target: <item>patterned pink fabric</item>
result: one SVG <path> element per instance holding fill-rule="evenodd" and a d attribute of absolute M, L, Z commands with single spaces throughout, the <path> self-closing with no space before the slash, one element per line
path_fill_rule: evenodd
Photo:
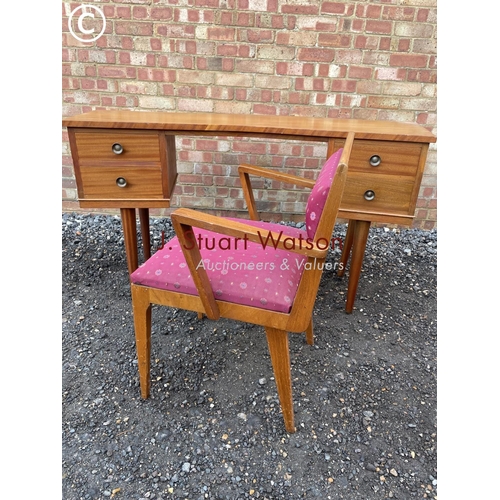
<path fill-rule="evenodd" d="M 231 219 L 246 223 L 261 229 L 262 244 L 240 240 L 197 228 L 193 228 L 195 238 L 191 243 L 199 246 L 203 264 L 208 276 L 216 299 L 286 313 L 291 309 L 306 260 L 304 256 L 284 250 L 275 249 L 272 240 L 268 237 L 270 231 L 282 233 L 282 240 L 289 236 L 306 240 L 307 236 L 306 231 L 282 225 L 257 221 Z M 194 295 L 198 294 L 178 240 L 176 236 L 131 274 L 131 281 L 136 284 Z"/>
<path fill-rule="evenodd" d="M 314 238 L 321 215 L 339 162 L 342 154 L 343 149 L 339 149 L 326 161 L 309 196 L 306 208 L 306 224 L 307 236 L 312 239 Z"/>

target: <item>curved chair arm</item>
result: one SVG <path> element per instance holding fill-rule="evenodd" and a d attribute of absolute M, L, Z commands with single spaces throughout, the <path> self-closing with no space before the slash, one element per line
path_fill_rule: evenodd
<path fill-rule="evenodd" d="M 298 176 L 277 171 L 262 167 L 246 164 L 241 164 L 238 169 L 239 174 L 244 196 L 246 201 L 250 217 L 253 220 L 259 220 L 260 218 L 256 209 L 254 196 L 249 176 L 252 175 L 271 179 L 308 188 L 314 187 L 316 181 Z"/>
<path fill-rule="evenodd" d="M 327 256 L 328 248 L 323 248 L 314 241 L 299 238 L 295 238 L 285 235 L 281 232 L 264 231 L 257 227 L 247 224 L 208 214 L 202 213 L 192 209 L 184 208 L 179 208 L 171 214 L 172 221 L 178 224 L 190 227 L 192 226 L 211 231 L 228 236 L 258 243 L 264 247 L 270 244 L 274 248 L 288 251 L 309 257 L 321 259 Z M 188 243 L 188 249 L 194 246 L 191 239 Z"/>

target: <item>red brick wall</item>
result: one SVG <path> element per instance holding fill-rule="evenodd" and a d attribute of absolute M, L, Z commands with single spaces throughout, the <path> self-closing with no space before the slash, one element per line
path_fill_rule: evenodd
<path fill-rule="evenodd" d="M 436 134 L 436 0 L 394 0 L 343 2 L 304 0 L 105 0 L 85 4 L 99 6 L 106 18 L 106 28 L 102 36 L 92 43 L 79 42 L 68 30 L 68 16 L 80 3 L 63 2 L 63 115 L 69 116 L 99 108 L 292 115 L 390 120 L 419 123 Z M 314 178 L 326 154 L 326 146 L 314 143 L 214 138 L 178 137 L 177 141 L 179 177 L 172 206 L 196 207 L 233 214 L 244 209 L 236 166 L 243 162 L 274 167 Z M 305 194 L 262 181 L 258 196 L 260 210 L 269 218 L 298 219 L 304 211 Z M 431 145 L 418 203 L 414 226 L 430 229 L 436 226 L 436 147 Z M 75 182 L 66 131 L 63 129 L 63 210 L 78 210 Z"/>

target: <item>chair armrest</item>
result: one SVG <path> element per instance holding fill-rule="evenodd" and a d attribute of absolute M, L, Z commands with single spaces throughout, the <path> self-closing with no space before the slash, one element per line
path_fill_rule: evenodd
<path fill-rule="evenodd" d="M 274 248 L 288 251 L 313 258 L 323 258 L 327 255 L 328 247 L 323 248 L 313 241 L 301 238 L 295 238 L 288 236 L 283 237 L 283 233 L 266 231 L 264 235 L 260 228 L 247 224 L 200 212 L 192 209 L 184 208 L 179 208 L 172 213 L 171 216 L 173 223 L 191 227 L 196 227 L 228 236 L 258 243 L 264 246 L 270 245 Z M 190 242 L 186 240 L 187 248 L 196 247 L 191 238 Z"/>
<path fill-rule="evenodd" d="M 251 175 L 268 178 L 284 182 L 310 188 L 314 187 L 315 181 L 301 177 L 261 167 L 245 164 L 241 164 L 238 169 L 239 174 L 244 196 L 246 201 L 250 217 L 253 220 L 261 220 L 256 209 L 255 201 L 249 175 Z"/>
<path fill-rule="evenodd" d="M 263 167 L 256 166 L 247 164 L 243 164 L 238 167 L 238 173 L 245 173 L 256 176 L 268 178 L 281 181 L 287 183 L 310 188 L 314 187 L 316 181 L 311 179 L 307 179 L 302 177 L 273 170 Z"/>

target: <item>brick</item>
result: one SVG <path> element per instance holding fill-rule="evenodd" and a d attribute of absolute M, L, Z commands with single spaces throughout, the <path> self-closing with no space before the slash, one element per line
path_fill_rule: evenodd
<path fill-rule="evenodd" d="M 243 30 L 239 29 L 237 37 L 238 41 L 241 41 L 251 43 L 272 43 L 274 40 L 274 33 L 272 30 L 264 29 L 253 29 Z"/>
<path fill-rule="evenodd" d="M 153 34 L 153 23 L 147 22 L 133 22 L 115 21 L 114 25 L 115 27 L 115 33 L 118 35 L 150 36 L 154 35 Z"/>
<path fill-rule="evenodd" d="M 414 98 L 401 98 L 400 109 L 402 110 L 435 111 L 436 109 L 436 99 Z"/>
<path fill-rule="evenodd" d="M 139 96 L 139 105 L 146 109 L 150 109 L 171 110 L 175 109 L 175 100 L 171 98 L 167 97 L 155 96 Z"/>
<path fill-rule="evenodd" d="M 178 111 L 200 112 L 213 112 L 214 105 L 211 100 L 189 99 L 178 99 L 177 106 Z"/>
<path fill-rule="evenodd" d="M 235 29 L 231 28 L 208 27 L 206 30 L 206 38 L 211 40 L 234 41 L 235 39 Z"/>
<path fill-rule="evenodd" d="M 214 8 L 216 9 L 220 7 L 220 0 L 194 0 L 194 5 L 197 7 L 201 7 Z"/>
<path fill-rule="evenodd" d="M 354 109 L 353 112 L 352 117 L 355 119 L 372 120 L 376 120 L 378 116 L 378 110 L 372 109 Z"/>
<path fill-rule="evenodd" d="M 382 51 L 392 51 L 392 39 L 389 37 L 381 37 L 379 43 L 379 50 Z"/>
<path fill-rule="evenodd" d="M 389 82 L 384 83 L 383 93 L 388 95 L 411 96 L 417 96 L 421 94 L 422 90 L 422 86 L 420 83 L 404 82 Z"/>
<path fill-rule="evenodd" d="M 246 102 L 235 102 L 217 101 L 214 106 L 214 112 L 219 113 L 229 113 L 246 114 L 250 114 L 252 109 L 252 103 Z"/>
<path fill-rule="evenodd" d="M 296 46 L 302 45 L 303 46 L 313 46 L 316 44 L 317 36 L 316 32 L 312 32 L 284 33 L 282 32 L 277 34 L 276 41 L 277 44 L 291 45 Z"/>
<path fill-rule="evenodd" d="M 256 104 L 258 103 L 254 104 L 252 109 L 255 114 L 266 114 L 275 115 L 277 114 L 277 110 L 275 106 L 271 106 L 262 104 Z"/>
<path fill-rule="evenodd" d="M 418 9 L 416 19 L 416 21 L 421 22 L 426 22 L 430 21 L 429 16 L 430 18 L 430 10 L 428 9 Z"/>
<path fill-rule="evenodd" d="M 351 35 L 342 34 L 338 34 L 320 33 L 319 35 L 318 42 L 320 46 L 335 47 L 350 47 L 351 45 L 352 39 Z"/>
<path fill-rule="evenodd" d="M 291 88 L 290 87 L 291 80 L 292 79 L 278 76 L 263 76 L 255 75 L 255 86 L 259 88 L 285 89 Z"/>
<path fill-rule="evenodd" d="M 151 8 L 150 18 L 152 19 L 159 20 L 171 20 L 173 17 L 173 12 L 172 8 L 168 7 L 155 7 Z"/>
<path fill-rule="evenodd" d="M 323 107 L 300 106 L 293 106 L 290 111 L 290 115 L 320 117 L 324 117 L 324 111 L 325 111 Z"/>
<path fill-rule="evenodd" d="M 284 14 L 308 15 L 317 15 L 319 12 L 319 5 L 292 5 L 286 4 L 281 6 L 281 12 Z"/>
<path fill-rule="evenodd" d="M 186 71 L 177 71 L 177 81 L 184 83 L 209 84 L 214 84 L 214 74 L 210 72 Z"/>
<path fill-rule="evenodd" d="M 333 62 L 335 54 L 334 50 L 329 49 L 313 48 L 300 48 L 298 54 L 298 60 L 301 61 L 329 62 Z"/>
<path fill-rule="evenodd" d="M 434 39 L 415 39 L 413 42 L 413 51 L 417 53 L 428 54 L 435 54 L 437 51 L 437 41 Z"/>
<path fill-rule="evenodd" d="M 248 75 L 244 74 L 240 75 L 236 74 L 215 74 L 215 84 L 223 86 L 225 85 L 229 86 L 242 87 L 253 87 L 253 83 L 254 81 L 253 76 Z"/>
<path fill-rule="evenodd" d="M 354 66 L 350 66 L 348 70 L 348 76 L 349 78 L 360 79 L 364 79 L 366 80 L 371 79 L 373 70 L 373 68 L 369 67 Z"/>
<path fill-rule="evenodd" d="M 120 82 L 119 89 L 121 93 L 141 94 L 148 95 L 156 95 L 158 91 L 158 85 L 153 82 Z"/>
<path fill-rule="evenodd" d="M 273 61 L 266 61 L 244 60 L 237 60 L 235 63 L 235 68 L 237 72 L 252 73 L 259 73 L 274 74 L 275 65 Z"/>
<path fill-rule="evenodd" d="M 437 96 L 437 86 L 433 84 L 423 84 L 422 87 L 421 97 L 436 98 Z"/>
<path fill-rule="evenodd" d="M 146 19 L 150 16 L 148 10 L 148 8 L 140 6 L 134 6 L 132 10 L 132 18 L 138 20 Z"/>
<path fill-rule="evenodd" d="M 413 111 L 405 111 L 384 109 L 380 109 L 378 115 L 378 119 L 383 120 L 406 122 L 413 123 L 415 114 Z"/>
<path fill-rule="evenodd" d="M 344 3 L 328 2 L 323 2 L 322 6 L 321 7 L 321 13 L 328 14 L 339 14 L 337 15 L 349 14 L 349 9 L 348 5 Z"/>
<path fill-rule="evenodd" d="M 400 100 L 398 98 L 390 97 L 368 96 L 367 102 L 367 106 L 371 108 L 384 109 L 399 109 Z"/>
<path fill-rule="evenodd" d="M 116 17 L 122 19 L 131 19 L 132 15 L 132 11 L 131 7 L 117 6 L 116 9 Z"/>
<path fill-rule="evenodd" d="M 257 49 L 257 57 L 262 59 L 285 60 L 291 60 L 295 58 L 295 47 L 273 46 L 259 46 Z"/>
<path fill-rule="evenodd" d="M 430 24 L 416 23 L 396 22 L 395 27 L 394 34 L 397 36 L 409 37 L 414 38 L 430 38 L 434 33 L 434 26 Z"/>
<path fill-rule="evenodd" d="M 390 65 L 400 67 L 421 68 L 427 66 L 428 57 L 424 55 L 414 54 L 392 54 L 390 57 Z"/>
<path fill-rule="evenodd" d="M 371 33 L 388 34 L 392 33 L 392 29 L 393 25 L 391 21 L 382 21 L 366 20 L 366 32 Z"/>

